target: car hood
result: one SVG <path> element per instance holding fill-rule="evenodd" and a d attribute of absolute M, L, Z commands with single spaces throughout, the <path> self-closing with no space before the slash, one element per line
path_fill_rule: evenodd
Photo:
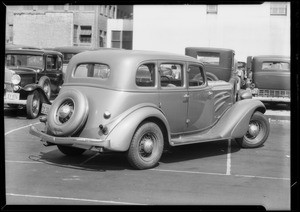
<path fill-rule="evenodd" d="M 261 72 L 256 72 L 254 75 L 253 80 L 257 88 L 262 89 L 282 90 L 290 90 L 290 72 L 286 71 L 285 72 L 271 71 L 259 71 Z"/>

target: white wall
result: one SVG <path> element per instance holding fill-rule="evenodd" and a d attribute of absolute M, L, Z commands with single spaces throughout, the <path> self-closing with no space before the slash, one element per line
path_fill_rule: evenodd
<path fill-rule="evenodd" d="M 43 48 L 47 47 L 64 46 L 73 45 L 73 13 L 14 13 L 14 44 L 18 44 L 38 47 Z"/>
<path fill-rule="evenodd" d="M 189 46 L 230 48 L 235 50 L 237 60 L 246 61 L 246 57 L 250 55 L 271 54 L 290 55 L 290 13 L 289 2 L 287 16 L 270 16 L 270 2 L 259 5 L 218 5 L 218 14 L 206 14 L 206 5 L 134 5 L 133 35 L 133 49 L 156 50 L 184 54 L 185 48 Z"/>

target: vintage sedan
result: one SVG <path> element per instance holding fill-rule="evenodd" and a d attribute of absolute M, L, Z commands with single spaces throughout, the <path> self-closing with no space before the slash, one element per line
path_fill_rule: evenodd
<path fill-rule="evenodd" d="M 247 85 L 248 89 L 252 92 L 254 99 L 258 99 L 265 103 L 269 103 L 274 104 L 283 103 L 289 105 L 291 96 L 290 89 L 290 57 L 286 56 L 276 55 L 262 55 L 258 56 L 249 56 L 247 59 L 247 63 L 248 81 Z"/>
<path fill-rule="evenodd" d="M 57 95 L 63 83 L 62 72 L 62 54 L 58 52 L 32 48 L 28 49 L 23 47 L 24 48 L 7 48 L 5 54 L 5 78 L 4 101 L 5 105 L 14 108 L 21 108 L 26 107 L 27 115 L 28 118 L 36 118 L 40 112 L 42 102 L 49 102 L 51 98 L 55 98 Z"/>
<path fill-rule="evenodd" d="M 129 162 L 134 168 L 143 169 L 154 167 L 159 161 L 164 149 L 169 147 L 218 140 L 236 139 L 242 147 L 250 148 L 259 147 L 267 140 L 269 133 L 269 123 L 263 114 L 266 110 L 261 101 L 249 99 L 250 95 L 245 92 L 241 94 L 240 101 L 236 101 L 234 87 L 231 83 L 223 81 L 207 81 L 204 64 L 191 57 L 167 53 L 132 50 L 109 50 L 105 51 L 94 51 L 79 53 L 71 59 L 67 69 L 66 78 L 60 93 L 44 116 L 39 119 L 45 123 L 45 128 L 41 131 L 31 125 L 30 133 L 40 138 L 44 145 L 56 145 L 61 152 L 67 155 L 75 155 L 82 154 L 85 150 L 125 152 Z M 164 70 L 171 70 L 175 73 L 171 74 Z"/>

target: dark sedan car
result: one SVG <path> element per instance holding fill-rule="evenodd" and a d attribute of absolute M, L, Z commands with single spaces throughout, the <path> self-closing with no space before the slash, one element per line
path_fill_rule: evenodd
<path fill-rule="evenodd" d="M 42 102 L 49 102 L 49 100 L 57 95 L 63 83 L 62 72 L 62 60 L 63 58 L 61 53 L 53 51 L 38 49 L 14 48 L 7 48 L 5 54 L 5 80 L 4 101 L 5 105 L 15 108 L 21 108 L 26 107 L 28 118 L 36 118 L 40 111 Z"/>

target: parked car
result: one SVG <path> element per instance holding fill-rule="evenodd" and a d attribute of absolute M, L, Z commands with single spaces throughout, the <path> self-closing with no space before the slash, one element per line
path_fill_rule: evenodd
<path fill-rule="evenodd" d="M 26 107 L 27 115 L 28 118 L 36 118 L 39 114 L 42 102 L 48 102 L 57 95 L 63 83 L 62 74 L 62 54 L 58 52 L 39 49 L 13 48 L 7 48 L 5 54 L 5 78 L 4 101 L 4 105 L 15 108 L 21 108 Z"/>
<path fill-rule="evenodd" d="M 247 64 L 248 80 L 247 84 L 248 89 L 252 92 L 253 98 L 261 100 L 262 102 L 275 103 L 273 104 L 281 103 L 290 104 L 290 57 L 277 55 L 263 55 L 261 56 L 249 56 L 247 59 Z"/>
<path fill-rule="evenodd" d="M 154 167 L 159 161 L 164 149 L 169 147 L 217 140 L 234 139 L 243 147 L 252 148 L 261 146 L 267 139 L 269 134 L 269 123 L 263 114 L 266 110 L 261 101 L 251 99 L 251 92 L 241 94 L 241 100 L 236 103 L 233 84 L 223 81 L 212 81 L 208 83 L 203 63 L 191 57 L 181 55 L 148 51 L 126 50 L 109 50 L 105 51 L 91 51 L 78 54 L 71 59 L 66 71 L 66 79 L 61 91 L 51 106 L 44 110 L 46 115 L 39 120 L 45 124 L 45 128 L 42 132 L 33 126 L 30 129 L 30 133 L 40 138 L 45 145 L 56 145 L 61 152 L 67 155 L 81 155 L 85 150 L 125 152 L 129 162 L 134 168 L 143 169 Z M 176 70 L 175 74 L 171 74 L 166 69 Z"/>
<path fill-rule="evenodd" d="M 236 75 L 237 62 L 235 59 L 235 51 L 231 49 L 220 48 L 204 47 L 186 47 L 185 50 L 185 55 L 191 56 L 204 63 L 206 67 L 207 79 L 210 80 L 214 81 L 219 80 L 223 80 L 227 82 L 231 79 L 233 75 Z"/>
<path fill-rule="evenodd" d="M 98 50 L 102 50 L 111 49 L 109 48 L 100 47 L 96 48 L 87 46 L 63 46 L 59 47 L 56 47 L 51 50 L 57 51 L 63 54 L 63 73 L 65 74 L 67 66 L 71 58 L 75 55 L 82 52 L 87 51 Z"/>

